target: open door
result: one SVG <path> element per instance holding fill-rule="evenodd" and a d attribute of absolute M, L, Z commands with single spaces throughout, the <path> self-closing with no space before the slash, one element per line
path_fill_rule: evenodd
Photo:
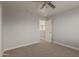
<path fill-rule="evenodd" d="M 45 40 L 45 20 L 40 20 L 40 38 L 41 40 Z"/>
<path fill-rule="evenodd" d="M 40 20 L 40 39 L 48 42 L 52 42 L 52 21 L 50 20 Z"/>
<path fill-rule="evenodd" d="M 45 35 L 46 33 L 45 38 L 46 36 L 45 40 L 48 42 L 52 42 L 52 20 L 46 20 L 46 30 Z"/>

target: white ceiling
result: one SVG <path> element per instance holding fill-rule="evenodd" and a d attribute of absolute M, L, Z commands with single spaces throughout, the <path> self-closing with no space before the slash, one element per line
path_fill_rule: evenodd
<path fill-rule="evenodd" d="M 57 7 L 54 9 L 53 9 L 47 5 L 46 6 L 44 9 L 40 9 L 41 5 L 42 7 L 43 2 L 34 2 L 28 1 L 22 2 L 24 1 L 20 2 L 22 1 L 18 2 L 20 1 L 15 2 L 11 2 L 7 1 L 8 2 L 2 2 L 4 6 L 12 7 L 21 8 L 19 9 L 29 10 L 29 11 L 37 14 L 43 16 L 48 17 L 52 15 L 56 15 L 62 12 L 64 12 L 73 8 L 79 7 L 79 1 L 55 1 L 51 2 Z"/>

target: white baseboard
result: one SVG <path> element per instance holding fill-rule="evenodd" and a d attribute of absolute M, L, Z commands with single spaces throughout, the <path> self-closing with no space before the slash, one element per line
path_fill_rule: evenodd
<path fill-rule="evenodd" d="M 25 46 L 28 46 L 33 44 L 40 43 L 40 39 L 39 41 L 32 42 L 30 43 L 17 46 L 5 49 L 4 48 L 4 52 L 10 50 L 18 48 Z"/>
<path fill-rule="evenodd" d="M 78 48 L 65 44 L 55 41 L 52 42 L 62 46 L 66 47 L 79 51 L 79 48 Z"/>

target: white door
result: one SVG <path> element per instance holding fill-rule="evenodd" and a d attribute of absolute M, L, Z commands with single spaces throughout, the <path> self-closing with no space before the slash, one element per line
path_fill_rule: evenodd
<path fill-rule="evenodd" d="M 40 20 L 40 38 L 41 40 L 45 40 L 45 20 Z"/>
<path fill-rule="evenodd" d="M 46 34 L 45 32 L 46 36 L 45 34 L 45 40 L 48 42 L 52 42 L 52 20 L 47 20 L 46 23 Z"/>

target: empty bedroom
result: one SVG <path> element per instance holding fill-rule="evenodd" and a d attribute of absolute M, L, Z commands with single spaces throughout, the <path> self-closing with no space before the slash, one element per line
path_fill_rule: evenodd
<path fill-rule="evenodd" d="M 0 56 L 3 57 L 79 57 L 79 1 L 0 1 L 0 33 Z"/>

